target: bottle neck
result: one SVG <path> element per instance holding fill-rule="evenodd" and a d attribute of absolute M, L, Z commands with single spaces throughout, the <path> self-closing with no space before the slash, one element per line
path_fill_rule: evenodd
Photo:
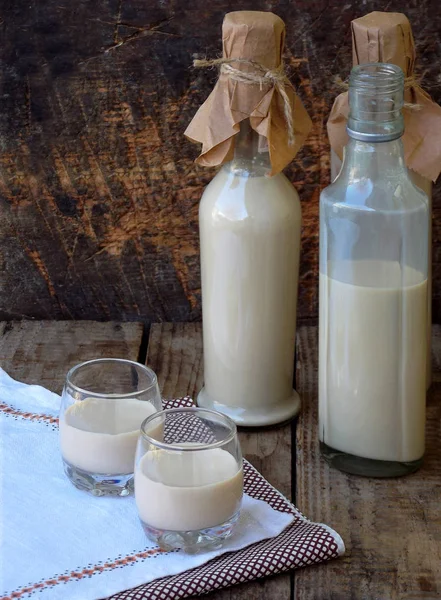
<path fill-rule="evenodd" d="M 341 171 L 340 176 L 351 180 L 368 179 L 373 179 L 378 180 L 382 178 L 389 178 L 392 176 L 401 176 L 407 173 L 407 168 L 405 164 L 403 146 L 400 138 L 390 141 L 375 143 L 362 141 L 354 139 L 350 139 L 345 149 L 345 154 Z"/>
<path fill-rule="evenodd" d="M 404 129 L 404 123 L 401 110 L 403 105 L 404 75 L 400 68 L 395 65 L 382 63 L 374 63 L 355 66 L 351 72 L 349 84 L 349 103 L 350 111 L 347 124 L 347 132 L 350 137 L 360 141 L 373 143 L 378 142 L 384 143 L 396 140 L 402 136 Z"/>
<path fill-rule="evenodd" d="M 229 168 L 237 174 L 245 176 L 260 176 L 267 175 L 271 169 L 270 159 L 268 150 L 264 147 L 265 139 L 260 136 L 256 131 L 252 129 L 248 118 L 240 122 L 240 130 L 235 139 L 235 145 L 234 158 L 229 164 Z"/>

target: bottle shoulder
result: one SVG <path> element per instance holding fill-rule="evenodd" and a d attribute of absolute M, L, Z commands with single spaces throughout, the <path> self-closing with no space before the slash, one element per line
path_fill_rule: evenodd
<path fill-rule="evenodd" d="M 274 177 L 240 175 L 224 167 L 216 175 L 206 188 L 201 199 L 199 214 L 201 218 L 207 218 L 226 219 L 230 221 L 243 221 L 247 219 L 271 219 L 300 218 L 301 214 L 300 201 L 297 191 L 282 172 Z"/>
<path fill-rule="evenodd" d="M 378 178 L 373 178 L 368 175 L 354 178 L 341 173 L 332 183 L 321 191 L 320 200 L 322 205 L 333 205 L 360 210 L 386 212 L 422 210 L 428 209 L 429 201 L 427 194 L 414 184 L 409 175 L 405 172 L 399 175 L 385 176 Z"/>

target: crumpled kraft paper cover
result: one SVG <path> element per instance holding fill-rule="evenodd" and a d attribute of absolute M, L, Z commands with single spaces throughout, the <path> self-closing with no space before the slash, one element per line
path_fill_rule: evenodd
<path fill-rule="evenodd" d="M 264 138 L 263 150 L 268 149 L 272 166 L 271 175 L 278 173 L 292 160 L 303 144 L 311 128 L 312 123 L 302 103 L 291 85 L 286 85 L 285 89 L 291 102 L 294 124 L 294 144 L 289 145 L 287 124 L 284 114 L 284 102 L 278 90 L 270 84 L 261 85 L 245 83 L 233 80 L 224 74 L 220 74 L 219 80 L 208 98 L 199 109 L 184 134 L 192 141 L 202 143 L 202 152 L 195 162 L 204 166 L 216 166 L 232 159 L 234 154 L 235 137 L 240 129 L 240 121 L 250 118 L 251 127 Z M 223 58 L 242 58 L 254 61 L 269 69 L 280 67 L 285 37 L 285 26 L 283 20 L 271 12 L 247 11 L 237 11 L 225 14 L 222 31 L 223 45 Z M 249 65 L 241 63 L 232 63 L 233 68 L 252 73 L 253 68 Z"/>
<path fill-rule="evenodd" d="M 413 75 L 415 56 L 415 47 L 410 24 L 406 16 L 400 13 L 373 12 L 352 22 L 353 52 L 353 65 L 375 62 L 391 63 L 401 67 L 406 77 Z M 441 109 L 419 85 L 415 84 L 405 90 L 405 102 L 421 105 L 420 111 L 404 107 L 403 112 L 405 127 L 403 141 L 406 163 L 409 168 L 426 178 L 435 181 L 441 171 Z M 341 159 L 343 150 L 349 139 L 346 130 L 346 124 L 349 113 L 348 92 L 339 95 L 335 101 L 327 125 L 331 147 Z"/>

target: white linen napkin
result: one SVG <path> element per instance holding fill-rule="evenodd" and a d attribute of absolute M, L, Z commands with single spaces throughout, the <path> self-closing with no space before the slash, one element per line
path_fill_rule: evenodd
<path fill-rule="evenodd" d="M 75 488 L 64 475 L 58 441 L 58 416 L 60 397 L 42 387 L 18 383 L 0 369 L 0 600 L 37 597 L 41 600 L 96 600 L 153 580 L 195 568 L 222 554 L 243 548 L 261 540 L 275 537 L 293 521 L 295 515 L 275 510 L 265 502 L 245 495 L 239 524 L 233 535 L 221 549 L 197 555 L 188 555 L 180 551 L 164 552 L 146 538 L 138 519 L 134 498 L 94 497 Z"/>

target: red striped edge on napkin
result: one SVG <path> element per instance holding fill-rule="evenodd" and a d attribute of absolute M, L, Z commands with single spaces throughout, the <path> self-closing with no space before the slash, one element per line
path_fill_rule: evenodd
<path fill-rule="evenodd" d="M 294 522 L 277 537 L 262 541 L 238 551 L 225 554 L 201 566 L 177 575 L 155 580 L 150 583 L 113 595 L 110 600 L 180 600 L 190 596 L 206 594 L 219 589 L 298 568 L 327 561 L 336 558 L 344 553 L 344 544 L 339 534 L 326 525 L 310 522 L 248 462 L 244 460 L 244 491 L 252 497 L 266 502 L 276 510 L 294 515 Z M 164 401 L 164 408 L 173 408 L 185 406 L 194 406 L 193 399 L 186 397 L 179 399 Z"/>

